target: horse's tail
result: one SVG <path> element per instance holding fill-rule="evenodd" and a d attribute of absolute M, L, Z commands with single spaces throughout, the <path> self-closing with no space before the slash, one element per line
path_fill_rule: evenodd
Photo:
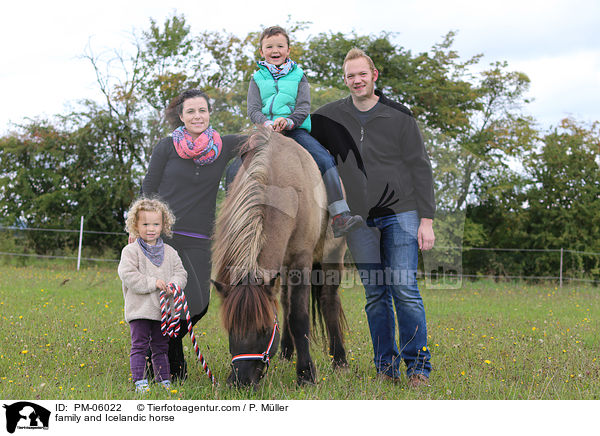
<path fill-rule="evenodd" d="M 327 277 L 321 277 L 322 281 L 314 279 L 311 288 L 311 301 L 312 323 L 311 335 L 315 340 L 318 332 L 320 338 L 324 339 L 328 336 L 325 331 L 325 324 L 323 320 L 324 315 L 323 311 L 322 298 L 337 299 L 336 301 L 339 303 L 339 297 L 337 291 L 339 288 L 339 282 L 334 285 L 327 282 Z M 343 333 L 348 331 L 348 323 L 341 303 L 334 306 L 331 301 L 326 305 L 329 310 L 339 310 L 336 320 L 337 323 L 335 327 L 339 330 L 342 341 L 344 336 Z M 321 263 L 314 263 L 312 270 L 324 272 Z M 326 285 L 330 291 L 326 296 L 322 293 Z M 335 286 L 336 292 L 331 292 L 331 286 Z"/>
<path fill-rule="evenodd" d="M 322 289 L 322 285 L 318 284 L 311 284 L 311 310 L 312 320 L 311 339 L 324 338 L 326 337 L 324 329 L 323 315 L 322 310 L 321 301 Z M 313 271 L 317 271 L 321 264 L 313 264 Z"/>
<path fill-rule="evenodd" d="M 233 285 L 248 277 L 252 279 L 265 279 L 257 261 L 264 242 L 263 224 L 264 220 L 264 207 L 269 175 L 269 148 L 271 133 L 269 129 L 259 128 L 242 147 L 240 154 L 249 153 L 253 156 L 239 171 L 224 202 L 218 218 L 216 222 L 214 240 L 219 242 L 214 248 L 212 257 L 216 272 L 217 280 L 228 285 Z"/>

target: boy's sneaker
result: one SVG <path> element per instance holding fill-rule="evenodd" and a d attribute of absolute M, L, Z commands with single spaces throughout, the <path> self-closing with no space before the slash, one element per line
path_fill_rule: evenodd
<path fill-rule="evenodd" d="M 171 382 L 168 380 L 164 380 L 159 383 L 166 389 L 170 389 L 171 387 Z"/>
<path fill-rule="evenodd" d="M 149 386 L 148 381 L 149 380 L 143 379 L 135 382 L 135 391 L 138 393 L 143 393 L 148 391 L 149 390 Z"/>
<path fill-rule="evenodd" d="M 332 218 L 332 227 L 333 233 L 335 238 L 339 238 L 357 226 L 363 223 L 363 218 L 359 215 L 352 216 L 348 211 L 345 211 L 340 214 L 336 215 Z"/>

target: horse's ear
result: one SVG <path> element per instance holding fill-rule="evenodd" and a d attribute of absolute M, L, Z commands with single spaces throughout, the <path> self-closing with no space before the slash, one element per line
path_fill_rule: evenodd
<path fill-rule="evenodd" d="M 269 283 L 269 286 L 274 287 L 277 280 L 280 276 L 281 275 L 280 272 L 277 272 L 273 278 L 272 277 Z"/>
<path fill-rule="evenodd" d="M 211 279 L 211 281 L 215 287 L 218 293 L 224 298 L 227 296 L 229 289 L 227 286 L 219 282 L 215 281 Z"/>
<path fill-rule="evenodd" d="M 280 272 L 277 272 L 269 281 L 266 285 L 266 287 L 273 295 L 273 290 L 274 290 L 277 279 L 280 277 Z"/>

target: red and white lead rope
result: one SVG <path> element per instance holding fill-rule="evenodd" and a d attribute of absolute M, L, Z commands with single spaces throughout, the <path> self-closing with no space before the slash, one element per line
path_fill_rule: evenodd
<path fill-rule="evenodd" d="M 202 354 L 199 349 L 192 325 L 191 318 L 185 295 L 181 288 L 170 282 L 167 286 L 173 292 L 173 308 L 169 311 L 169 300 L 166 291 L 161 290 L 159 294 L 161 310 L 161 331 L 164 336 L 177 337 L 180 329 L 180 323 L 182 308 L 185 313 L 188 328 L 195 352 L 202 367 L 213 384 L 217 384 L 215 378 L 209 368 Z"/>

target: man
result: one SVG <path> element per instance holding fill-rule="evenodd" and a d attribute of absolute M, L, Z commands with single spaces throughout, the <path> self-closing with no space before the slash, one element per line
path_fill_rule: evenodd
<path fill-rule="evenodd" d="M 347 235 L 347 242 L 365 288 L 366 298 L 366 309 L 374 350 L 374 361 L 379 378 L 395 381 L 400 381 L 400 359 L 406 363 L 409 387 L 428 385 L 431 368 L 427 337 L 425 311 L 416 280 L 418 249 L 429 250 L 434 244 L 433 218 L 435 211 L 432 169 L 416 120 L 405 106 L 388 99 L 374 86 L 379 74 L 372 61 L 362 50 L 352 49 L 347 54 L 343 67 L 345 84 L 350 91 L 350 96 L 319 108 L 312 117 L 312 133 L 335 157 L 347 194 L 347 198 L 352 214 L 361 214 L 367 223 Z M 394 308 L 398 317 L 399 347 L 396 342 Z"/>

